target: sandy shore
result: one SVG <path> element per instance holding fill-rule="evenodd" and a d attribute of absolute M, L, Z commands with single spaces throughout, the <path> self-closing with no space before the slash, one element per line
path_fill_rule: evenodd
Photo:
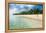
<path fill-rule="evenodd" d="M 42 20 L 42 14 L 38 14 L 40 15 L 19 15 L 26 18 L 36 19 L 41 20 Z"/>

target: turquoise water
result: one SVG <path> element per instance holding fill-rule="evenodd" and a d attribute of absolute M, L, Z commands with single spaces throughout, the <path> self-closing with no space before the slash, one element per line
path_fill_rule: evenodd
<path fill-rule="evenodd" d="M 11 14 L 10 19 L 9 25 L 10 29 L 16 29 L 27 28 L 31 28 L 31 21 L 27 21 L 29 20 L 23 17 L 24 16 L 16 15 L 12 15 Z"/>
<path fill-rule="evenodd" d="M 31 19 L 24 16 L 26 15 L 20 16 L 22 15 L 10 15 L 9 21 L 10 19 L 9 24 L 9 29 L 19 29 L 30 28 L 40 28 L 42 26 L 40 26 L 42 21 L 37 20 L 33 19 Z M 27 16 L 28 16 L 28 15 L 27 14 Z"/>

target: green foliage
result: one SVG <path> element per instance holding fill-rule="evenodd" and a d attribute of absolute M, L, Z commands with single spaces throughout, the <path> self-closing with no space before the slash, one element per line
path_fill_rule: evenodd
<path fill-rule="evenodd" d="M 23 11 L 19 13 L 14 14 L 16 15 L 21 14 L 42 14 L 43 12 L 42 11 L 44 10 L 34 9 L 35 10 L 30 9 L 29 11 Z"/>

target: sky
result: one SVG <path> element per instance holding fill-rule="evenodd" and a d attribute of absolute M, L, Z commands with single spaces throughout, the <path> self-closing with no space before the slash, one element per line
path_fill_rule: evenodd
<path fill-rule="evenodd" d="M 38 8 L 40 11 L 42 8 L 42 6 L 41 5 L 37 5 L 36 7 L 36 5 L 26 4 L 9 4 L 9 9 L 11 12 L 12 13 L 18 13 L 23 11 L 27 11 L 31 9 Z"/>

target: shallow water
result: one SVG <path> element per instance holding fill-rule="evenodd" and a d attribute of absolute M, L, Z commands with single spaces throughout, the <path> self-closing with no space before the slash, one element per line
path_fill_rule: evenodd
<path fill-rule="evenodd" d="M 41 24 L 42 21 L 32 19 L 28 18 L 25 18 L 23 14 L 23 16 L 19 15 L 11 15 L 9 19 L 10 19 L 9 23 L 9 27 L 11 28 L 8 29 L 19 29 L 23 28 L 21 29 L 26 28 L 40 28 L 42 23 Z M 27 16 L 28 16 L 28 15 L 27 14 Z"/>
<path fill-rule="evenodd" d="M 24 28 L 28 28 L 29 27 L 30 28 L 31 27 L 31 23 L 32 22 L 28 21 L 23 17 L 19 15 L 12 15 L 10 18 L 10 22 L 9 23 L 10 27 L 9 25 L 10 29 L 15 29 Z M 29 24 L 26 22 L 30 22 Z"/>

